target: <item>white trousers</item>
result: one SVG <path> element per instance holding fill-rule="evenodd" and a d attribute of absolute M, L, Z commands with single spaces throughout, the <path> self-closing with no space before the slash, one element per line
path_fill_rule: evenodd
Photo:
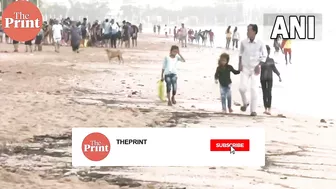
<path fill-rule="evenodd" d="M 55 44 L 61 44 L 61 38 L 53 38 Z"/>
<path fill-rule="evenodd" d="M 254 71 L 255 70 L 251 70 L 245 69 L 243 67 L 243 70 L 240 74 L 240 85 L 239 89 L 242 99 L 243 105 L 245 106 L 248 104 L 250 104 L 250 111 L 252 112 L 256 112 L 257 108 L 258 93 L 258 89 L 259 85 L 258 85 L 260 78 L 260 76 L 255 74 Z M 250 89 L 250 94 L 251 96 L 250 103 L 248 102 L 246 94 L 249 87 Z"/>

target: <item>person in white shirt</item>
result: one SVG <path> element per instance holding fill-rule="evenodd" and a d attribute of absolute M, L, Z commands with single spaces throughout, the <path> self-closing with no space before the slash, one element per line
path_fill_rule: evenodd
<path fill-rule="evenodd" d="M 117 24 L 115 22 L 113 18 L 111 21 L 111 48 L 118 48 L 116 47 L 117 41 L 117 35 L 119 28 Z"/>
<path fill-rule="evenodd" d="M 238 49 L 238 43 L 240 39 L 240 35 L 238 31 L 238 29 L 236 26 L 233 32 L 232 41 L 232 46 L 234 51 L 235 48 Z"/>
<path fill-rule="evenodd" d="M 176 104 L 175 96 L 177 91 L 177 65 L 181 62 L 185 62 L 185 60 L 179 51 L 179 47 L 175 45 L 173 45 L 170 51 L 170 55 L 165 57 L 164 59 L 163 66 L 161 74 L 161 81 L 165 81 L 166 82 L 167 94 L 168 102 L 168 106 L 172 106 L 172 104 Z M 170 95 L 172 89 L 172 97 L 171 94 Z"/>
<path fill-rule="evenodd" d="M 59 21 L 56 20 L 54 25 L 52 27 L 53 37 L 55 49 L 55 52 L 59 52 L 60 48 L 61 41 L 62 37 L 62 33 L 63 29 L 62 25 L 59 24 Z"/>
<path fill-rule="evenodd" d="M 105 47 L 107 48 L 111 38 L 111 24 L 108 19 L 105 19 L 105 21 L 102 25 L 103 29 L 103 33 L 104 43 Z"/>
<path fill-rule="evenodd" d="M 180 28 L 181 34 L 180 38 L 182 45 L 182 47 L 187 47 L 187 29 L 186 29 L 184 24 L 182 22 L 181 26 L 181 30 Z"/>
<path fill-rule="evenodd" d="M 267 56 L 267 52 L 266 47 L 260 40 L 256 39 L 256 35 L 258 32 L 258 26 L 255 24 L 250 24 L 248 27 L 248 33 L 247 31 L 248 38 L 242 41 L 241 43 L 239 57 L 239 70 L 241 71 L 240 78 L 240 85 L 239 90 L 242 98 L 243 104 L 241 107 L 241 111 L 245 112 L 249 104 L 246 95 L 248 86 L 251 90 L 251 106 L 250 108 L 251 112 L 251 116 L 256 116 L 257 103 L 258 95 L 259 84 L 260 76 L 259 78 L 260 70 L 260 65 L 266 61 Z"/>

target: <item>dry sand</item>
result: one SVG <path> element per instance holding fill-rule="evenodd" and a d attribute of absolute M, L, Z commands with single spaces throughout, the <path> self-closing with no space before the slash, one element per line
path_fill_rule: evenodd
<path fill-rule="evenodd" d="M 336 131 L 332 120 L 325 118 L 326 123 L 307 117 L 295 116 L 294 112 L 285 114 L 287 118 L 259 116 L 254 118 L 240 114 L 225 116 L 218 113 L 220 107 L 218 86 L 214 84 L 213 75 L 220 49 L 202 49 L 191 47 L 180 50 L 188 61 L 181 65 L 178 81 L 178 106 L 168 107 L 157 99 L 156 83 L 159 79 L 162 60 L 172 44 L 171 40 L 145 35 L 141 35 L 138 48 L 124 50 L 125 65 L 119 65 L 116 59 L 114 64 L 108 64 L 106 54 L 102 48 L 85 48 L 78 54 L 72 53 L 70 47 L 61 47 L 61 54 L 54 53 L 51 46 L 44 47 L 44 52 L 28 53 L 0 53 L 0 93 L 1 97 L 0 106 L 0 187 L 10 189 L 25 188 L 44 189 L 60 188 L 67 189 L 78 188 L 82 189 L 133 188 L 187 188 L 250 189 L 255 188 L 276 189 L 280 188 L 301 189 L 313 189 L 317 188 L 332 189 L 336 187 L 336 148 L 335 137 Z M 227 126 L 244 127 L 264 127 L 267 133 L 266 140 L 266 166 L 258 169 L 247 168 L 203 167 L 97 167 L 82 169 L 71 167 L 71 127 L 225 127 Z M 233 90 L 234 101 L 240 102 L 237 86 L 239 78 L 234 76 Z M 12 45 L 0 44 L 0 50 L 12 51 Z M 231 62 L 236 67 L 237 60 L 233 56 Z M 23 52 L 23 44 L 19 49 Z M 240 107 L 235 107 L 237 113 Z M 143 40 L 148 38 L 151 42 Z"/>

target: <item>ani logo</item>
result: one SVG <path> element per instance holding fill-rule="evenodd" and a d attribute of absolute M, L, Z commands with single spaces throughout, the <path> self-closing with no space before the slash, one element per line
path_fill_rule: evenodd
<path fill-rule="evenodd" d="M 290 15 L 287 19 L 284 15 L 279 15 L 275 17 L 275 18 L 271 34 L 270 39 L 276 39 L 279 35 L 282 36 L 282 39 L 299 39 L 303 40 L 305 39 L 314 40 L 316 35 L 316 19 L 314 15 Z"/>

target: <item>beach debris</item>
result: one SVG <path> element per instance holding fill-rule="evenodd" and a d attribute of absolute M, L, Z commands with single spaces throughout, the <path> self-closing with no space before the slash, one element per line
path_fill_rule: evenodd
<path fill-rule="evenodd" d="M 286 118 L 286 116 L 282 114 L 278 114 L 277 117 L 284 118 Z"/>
<path fill-rule="evenodd" d="M 320 122 L 321 123 L 327 123 L 325 119 L 321 119 Z"/>
<path fill-rule="evenodd" d="M 194 105 L 192 105 L 191 108 L 196 108 L 196 106 Z"/>
<path fill-rule="evenodd" d="M 234 102 L 234 105 L 237 106 L 241 106 L 241 104 L 237 102 Z"/>
<path fill-rule="evenodd" d="M 172 119 L 168 121 L 168 123 L 175 124 L 177 123 L 177 120 Z"/>
<path fill-rule="evenodd" d="M 216 169 L 216 167 L 209 167 L 210 170 L 212 170 Z"/>
<path fill-rule="evenodd" d="M 126 187 L 130 188 L 141 187 L 141 184 L 135 180 L 129 178 L 117 177 L 113 178 L 114 177 L 110 178 L 103 179 L 106 181 L 110 184 L 114 185 L 118 185 L 120 187 Z"/>
<path fill-rule="evenodd" d="M 70 171 L 69 171 L 65 173 L 64 174 L 65 177 L 76 175 L 77 175 L 76 171 L 72 170 Z"/>
<path fill-rule="evenodd" d="M 155 189 L 155 187 L 153 185 L 149 184 L 147 185 L 147 189 Z"/>

